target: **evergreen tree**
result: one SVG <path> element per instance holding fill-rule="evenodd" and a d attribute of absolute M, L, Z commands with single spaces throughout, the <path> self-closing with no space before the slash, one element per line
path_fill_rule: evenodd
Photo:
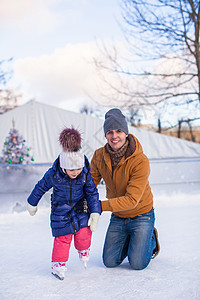
<path fill-rule="evenodd" d="M 14 127 L 14 121 L 13 124 L 13 128 L 9 130 L 9 135 L 7 136 L 5 141 L 4 144 L 2 152 L 3 152 L 3 157 L 0 158 L 0 162 L 7 163 L 24 164 L 28 164 L 34 161 L 34 159 L 30 154 L 30 148 L 26 146 L 26 142 L 23 137 L 23 136 L 19 134 L 18 129 L 17 131 Z"/>

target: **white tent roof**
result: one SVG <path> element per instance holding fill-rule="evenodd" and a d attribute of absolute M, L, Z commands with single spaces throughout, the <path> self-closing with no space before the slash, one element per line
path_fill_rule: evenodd
<path fill-rule="evenodd" d="M 0 148 L 1 150 L 12 125 L 12 119 L 15 123 L 15 127 L 24 138 L 31 149 L 31 152 L 35 160 L 35 163 L 52 163 L 59 154 L 61 150 L 58 140 L 59 134 L 63 128 L 73 126 L 81 132 L 83 140 L 82 145 L 83 150 L 89 159 L 92 157 L 94 150 L 102 146 L 106 143 L 103 130 L 103 120 L 86 115 L 73 112 L 37 102 L 32 100 L 23 105 L 12 110 L 0 116 Z M 145 154 L 151 159 L 188 158 L 200 157 L 200 144 L 189 142 L 175 138 L 129 126 L 129 131 L 137 137 L 141 143 Z"/>

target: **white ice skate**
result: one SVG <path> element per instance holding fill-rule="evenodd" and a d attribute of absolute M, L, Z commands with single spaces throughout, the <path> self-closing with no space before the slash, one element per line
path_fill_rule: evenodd
<path fill-rule="evenodd" d="M 52 262 L 52 268 L 51 266 L 52 273 L 55 277 L 61 280 L 63 280 L 64 279 L 66 270 L 67 270 L 65 262 Z"/>
<path fill-rule="evenodd" d="M 89 260 L 89 253 L 90 249 L 85 249 L 87 250 L 78 251 L 80 260 L 83 262 L 85 268 L 87 268 L 87 263 Z"/>

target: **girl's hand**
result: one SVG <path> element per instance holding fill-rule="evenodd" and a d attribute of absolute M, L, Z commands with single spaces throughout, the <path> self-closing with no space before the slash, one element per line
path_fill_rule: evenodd
<path fill-rule="evenodd" d="M 90 230 L 94 232 L 97 228 L 98 222 L 100 215 L 99 213 L 92 213 L 91 212 L 90 217 L 88 221 L 88 226 L 90 226 Z"/>
<path fill-rule="evenodd" d="M 27 209 L 30 215 L 33 216 L 36 214 L 37 210 L 37 206 L 33 206 L 28 203 L 27 205 Z"/>

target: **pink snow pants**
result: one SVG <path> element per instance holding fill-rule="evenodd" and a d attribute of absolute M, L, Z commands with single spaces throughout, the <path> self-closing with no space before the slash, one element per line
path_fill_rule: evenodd
<path fill-rule="evenodd" d="M 90 227 L 85 227 L 81 229 L 75 234 L 71 234 L 63 236 L 56 237 L 54 238 L 54 242 L 52 254 L 52 261 L 59 262 L 64 262 L 68 261 L 69 256 L 69 252 L 73 235 L 74 237 L 74 245 L 76 249 L 80 251 L 85 250 L 89 248 L 91 244 L 92 230 L 91 232 Z"/>

